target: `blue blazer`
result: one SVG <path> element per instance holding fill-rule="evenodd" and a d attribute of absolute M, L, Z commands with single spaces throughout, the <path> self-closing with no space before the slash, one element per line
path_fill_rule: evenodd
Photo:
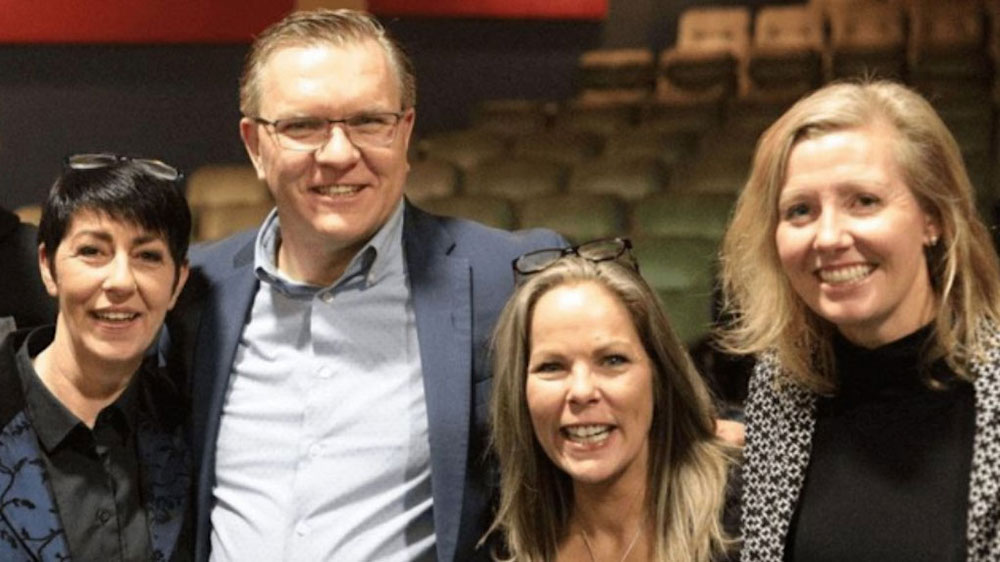
<path fill-rule="evenodd" d="M 439 561 L 488 559 L 483 549 L 475 553 L 475 546 L 491 521 L 496 479 L 495 467 L 487 459 L 487 413 L 491 379 L 487 357 L 492 328 L 513 287 L 511 261 L 520 254 L 537 249 L 565 246 L 565 241 L 554 232 L 539 230 L 512 233 L 490 228 L 469 221 L 429 215 L 406 202 L 403 238 L 419 341 L 429 425 L 434 518 Z M 223 403 L 238 342 L 259 284 L 253 270 L 255 232 L 247 232 L 192 252 L 192 275 L 177 307 L 168 320 L 169 334 L 164 340 L 166 358 L 189 391 L 192 402 L 191 433 L 196 473 L 196 560 L 207 560 L 210 546 L 210 516 L 214 481 L 215 449 Z"/>
<path fill-rule="evenodd" d="M 0 419 L 0 560 L 7 562 L 30 561 L 68 561 L 71 557 L 63 526 L 40 452 L 37 434 L 26 412 L 25 399 L 16 369 L 15 336 L 17 332 L 0 341 Z M 147 409 L 140 409 L 137 433 L 141 486 L 153 550 L 154 560 L 189 559 L 187 552 L 175 552 L 188 505 L 190 476 L 189 459 L 179 423 L 170 430 L 161 425 L 161 416 L 155 416 Z"/>

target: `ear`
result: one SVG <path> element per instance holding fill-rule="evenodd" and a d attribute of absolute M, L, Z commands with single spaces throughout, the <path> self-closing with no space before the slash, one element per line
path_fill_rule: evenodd
<path fill-rule="evenodd" d="M 38 262 L 41 278 L 48 294 L 55 299 L 58 295 L 58 287 L 53 272 L 52 267 L 45 249 L 45 244 L 43 243 L 38 245 Z"/>
<path fill-rule="evenodd" d="M 928 247 L 933 247 L 938 243 L 941 233 L 941 229 L 937 220 L 932 217 L 929 213 L 924 213 L 923 244 Z"/>
<path fill-rule="evenodd" d="M 187 281 L 190 274 L 189 263 L 186 259 L 177 271 L 177 278 L 174 289 L 173 295 L 169 304 L 168 310 L 172 310 L 175 305 L 177 300 Z"/>
<path fill-rule="evenodd" d="M 408 150 L 415 122 L 416 109 L 412 107 L 405 111 L 403 116 L 401 118 L 399 125 L 399 131 L 403 138 L 404 148 Z"/>
<path fill-rule="evenodd" d="M 239 125 L 241 138 L 250 159 L 255 168 L 258 178 L 262 181 L 266 180 L 260 153 L 260 124 L 248 118 L 244 117 L 240 121 Z"/>

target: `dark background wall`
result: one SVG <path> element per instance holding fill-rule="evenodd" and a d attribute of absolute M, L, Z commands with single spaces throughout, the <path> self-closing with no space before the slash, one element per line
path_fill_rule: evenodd
<path fill-rule="evenodd" d="M 0 45 L 0 205 L 12 208 L 41 201 L 67 153 L 109 151 L 157 157 L 190 171 L 202 164 L 216 162 L 247 162 L 237 134 L 237 80 L 247 45 Z M 654 0 L 609 0 L 608 18 L 602 22 L 478 20 L 405 18 L 383 22 L 407 47 L 416 64 L 419 84 L 417 135 L 465 125 L 473 105 L 481 99 L 513 97 L 563 99 L 573 94 L 575 61 L 582 51 L 598 47 L 650 46 L 659 50 L 673 43 L 678 13 L 688 6 L 707 2 Z"/>

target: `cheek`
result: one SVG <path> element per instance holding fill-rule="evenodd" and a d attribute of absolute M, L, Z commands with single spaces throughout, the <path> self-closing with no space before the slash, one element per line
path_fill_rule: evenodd
<path fill-rule="evenodd" d="M 526 383 L 525 394 L 528 409 L 532 422 L 536 429 L 541 429 L 553 419 L 558 419 L 559 413 L 559 402 L 557 394 L 543 383 L 533 382 L 530 380 Z"/>

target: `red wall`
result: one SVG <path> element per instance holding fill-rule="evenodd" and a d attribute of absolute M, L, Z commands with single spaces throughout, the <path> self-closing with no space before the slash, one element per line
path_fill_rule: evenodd
<path fill-rule="evenodd" d="M 255 34 L 293 10 L 296 0 L 0 0 L 0 43 L 232 43 L 249 42 Z M 606 17 L 608 0 L 368 0 L 369 8 L 374 14 L 392 16 L 474 17 L 499 18 L 596 20 Z"/>
<path fill-rule="evenodd" d="M 607 11 L 607 0 L 421 0 L 368 0 L 369 9 L 375 14 L 386 15 L 430 16 L 441 17 L 484 17 L 546 19 L 604 19 Z"/>
<path fill-rule="evenodd" d="M 255 34 L 293 9 L 295 0 L 0 0 L 0 43 L 224 43 L 249 42 Z"/>

